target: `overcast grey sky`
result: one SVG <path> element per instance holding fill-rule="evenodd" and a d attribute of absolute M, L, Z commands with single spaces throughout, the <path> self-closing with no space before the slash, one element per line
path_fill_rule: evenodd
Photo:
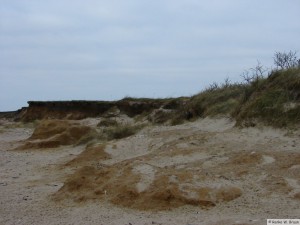
<path fill-rule="evenodd" d="M 27 100 L 115 100 L 126 96 L 143 97 L 172 97 L 195 94 L 214 81 L 221 82 L 228 76 L 233 81 L 240 81 L 240 75 L 244 70 L 256 65 L 257 60 L 268 67 L 272 65 L 274 51 L 300 50 L 300 0 L 294 0 L 126 0 L 0 0 L 0 111 L 14 110 L 27 105 Z"/>

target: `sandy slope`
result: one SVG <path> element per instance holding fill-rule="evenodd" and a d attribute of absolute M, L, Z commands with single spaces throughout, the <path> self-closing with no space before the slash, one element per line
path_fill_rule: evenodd
<path fill-rule="evenodd" d="M 67 166 L 68 162 L 78 158 L 85 150 L 85 146 L 66 146 L 53 149 L 13 151 L 9 151 L 23 143 L 33 132 L 33 128 L 19 127 L 5 121 L 0 122 L 0 224 L 133 224 L 210 224 L 266 224 L 266 218 L 297 218 L 300 214 L 300 131 L 279 130 L 267 127 L 240 129 L 234 127 L 234 121 L 222 117 L 222 119 L 204 119 L 174 127 L 162 126 L 147 127 L 134 136 L 107 143 L 104 151 L 109 157 L 103 158 L 96 166 L 110 168 L 109 173 L 115 180 L 105 184 L 99 197 L 88 189 L 83 189 L 68 192 L 66 179 L 73 178 L 82 165 L 78 164 Z M 146 204 L 154 190 L 166 188 L 166 186 L 159 186 L 164 182 L 177 188 L 180 198 L 172 201 L 178 207 L 172 207 L 166 203 L 170 210 L 160 210 L 161 201 L 154 202 L 148 210 L 139 210 L 150 206 Z M 212 207 L 204 208 L 198 205 L 182 204 L 182 198 L 190 200 L 196 198 L 195 193 L 204 188 L 210 188 L 210 194 L 216 194 L 205 198 L 216 204 Z M 114 186 L 126 184 L 139 193 L 136 199 L 126 201 L 116 197 L 119 190 Z M 235 195 L 227 201 L 228 195 L 218 195 L 218 190 L 225 187 L 233 187 L 241 190 L 241 195 Z M 99 120 L 82 120 L 83 125 L 94 126 Z M 53 194 L 64 199 L 58 202 L 53 200 Z M 82 196 L 87 196 L 85 201 L 73 201 Z M 124 176 L 119 175 L 125 171 L 130 171 Z M 133 177 L 131 184 L 129 177 Z"/>

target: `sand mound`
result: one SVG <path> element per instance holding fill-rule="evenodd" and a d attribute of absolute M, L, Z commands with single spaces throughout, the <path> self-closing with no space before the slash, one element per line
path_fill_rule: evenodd
<path fill-rule="evenodd" d="M 299 188 L 295 185 L 299 178 L 300 153 L 294 152 L 280 152 L 272 149 L 277 137 L 273 137 L 274 143 L 267 139 L 268 144 L 262 145 L 256 138 L 254 143 L 247 140 L 249 134 L 234 133 L 234 129 L 207 131 L 203 131 L 203 127 L 190 128 L 198 130 L 193 132 L 182 125 L 182 128 L 174 128 L 164 127 L 160 129 L 145 130 L 138 135 L 122 140 L 115 140 L 108 143 L 111 148 L 107 148 L 103 145 L 93 145 L 89 146 L 73 160 L 63 166 L 80 168 L 73 174 L 68 176 L 65 183 L 57 193 L 53 196 L 55 200 L 71 200 L 75 202 L 85 202 L 90 200 L 107 201 L 119 206 L 141 210 L 167 210 L 187 205 L 191 205 L 206 209 L 217 207 L 227 207 L 227 205 L 242 204 L 248 204 L 248 202 L 258 202 L 275 194 L 284 197 L 291 197 L 295 199 L 299 197 Z M 235 137 L 239 134 L 239 140 Z M 264 137 L 261 141 L 266 141 Z M 229 137 L 234 134 L 233 138 Z"/>
<path fill-rule="evenodd" d="M 97 132 L 93 129 L 87 126 L 84 126 L 77 123 L 73 123 L 69 121 L 61 120 L 45 120 L 41 121 L 34 131 L 31 137 L 26 141 L 24 145 L 17 149 L 26 149 L 49 148 L 55 148 L 64 145 L 80 144 L 81 143 L 89 140 L 96 136 Z"/>
<path fill-rule="evenodd" d="M 62 188 L 53 196 L 55 200 L 71 199 L 76 202 L 80 202 L 88 200 L 97 199 L 110 201 L 114 204 L 141 210 L 165 210 L 182 206 L 187 204 L 194 205 L 204 208 L 212 207 L 219 203 L 234 200 L 242 195 L 241 189 L 232 185 L 225 184 L 223 185 L 211 185 L 203 183 L 203 185 L 197 186 L 193 185 L 191 186 L 187 185 L 192 182 L 193 176 L 189 172 L 177 171 L 170 172 L 170 170 L 157 168 L 156 170 L 158 175 L 154 175 L 152 168 L 148 165 L 135 165 L 135 161 L 126 161 L 110 166 L 103 166 L 98 168 L 91 166 L 85 166 L 80 169 L 74 174 L 69 177 Z M 150 172 L 152 177 L 150 181 L 147 179 L 145 184 L 145 176 L 147 173 L 146 169 L 151 169 Z M 174 182 L 174 177 L 181 182 Z"/>
<path fill-rule="evenodd" d="M 300 190 L 300 135 L 299 130 L 288 131 L 263 127 L 241 129 L 229 126 L 225 129 L 227 122 L 223 119 L 215 124 L 213 120 L 196 121 L 175 126 L 159 126 L 151 124 L 130 137 L 106 141 L 100 138 L 86 145 L 74 146 L 63 146 L 53 151 L 5 151 L 13 146 L 18 146 L 21 140 L 30 137 L 25 142 L 42 145 L 54 145 L 50 141 L 61 143 L 59 137 L 72 136 L 72 128 L 85 125 L 101 131 L 96 125 L 102 118 L 80 121 L 42 121 L 33 134 L 33 128 L 6 128 L 0 136 L 3 157 L 1 163 L 3 170 L 0 183 L 2 196 L 1 200 L 4 204 L 2 216 L 4 223 L 8 221 L 25 224 L 87 223 L 94 224 L 203 224 L 211 225 L 224 224 L 264 224 L 266 218 L 296 218 L 299 214 Z"/>
<path fill-rule="evenodd" d="M 95 165 L 98 167 L 100 167 L 102 165 L 98 163 L 102 160 L 110 159 L 111 158 L 109 154 L 104 151 L 104 149 L 103 145 L 87 145 L 85 150 L 81 153 L 75 158 L 64 165 L 64 167 L 66 166 L 70 166 L 74 167 L 83 166 L 87 164 L 94 165 Z"/>
<path fill-rule="evenodd" d="M 42 120 L 35 129 L 32 135 L 29 139 L 30 140 L 43 139 L 47 139 L 52 137 L 55 135 L 60 134 L 66 131 L 71 125 L 69 121 L 63 120 Z"/>

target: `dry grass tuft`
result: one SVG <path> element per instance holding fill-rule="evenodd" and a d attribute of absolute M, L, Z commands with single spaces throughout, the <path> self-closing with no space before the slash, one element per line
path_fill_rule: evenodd
<path fill-rule="evenodd" d="M 231 160 L 230 161 L 231 164 L 238 165 L 248 165 L 248 167 L 251 163 L 253 165 L 261 163 L 262 159 L 262 154 L 254 152 L 250 153 L 238 154 L 234 156 L 233 156 Z"/>
<path fill-rule="evenodd" d="M 295 194 L 294 197 L 295 199 L 300 200 L 300 192 L 299 192 Z"/>
<path fill-rule="evenodd" d="M 106 119 L 100 121 L 97 125 L 99 127 L 106 127 L 117 126 L 118 124 L 119 123 L 115 120 L 110 118 L 106 118 Z"/>
<path fill-rule="evenodd" d="M 133 125 L 125 124 L 123 125 L 119 125 L 111 127 L 109 127 L 103 130 L 103 134 L 102 135 L 105 139 L 109 140 L 126 138 L 135 134 L 144 127 L 141 125 Z"/>
<path fill-rule="evenodd" d="M 137 184 L 141 179 L 140 175 L 133 172 L 133 168 L 132 161 L 124 161 L 114 165 L 98 168 L 91 166 L 84 166 L 69 177 L 62 188 L 53 196 L 55 200 L 71 199 L 76 202 L 83 202 L 96 199 L 103 200 L 107 200 L 114 204 L 130 208 L 141 210 L 167 210 L 188 204 L 198 206 L 205 209 L 215 206 L 217 203 L 230 201 L 240 197 L 242 193 L 240 189 L 236 187 L 227 186 L 215 188 L 211 187 L 197 187 L 190 189 L 184 189 L 180 188 L 180 183 L 175 183 L 170 181 L 168 173 L 163 170 L 155 178 L 152 184 L 146 189 L 141 192 L 138 191 Z M 185 182 L 192 182 L 192 176 L 180 174 Z"/>
<path fill-rule="evenodd" d="M 87 145 L 85 150 L 81 153 L 74 159 L 65 164 L 65 166 L 79 166 L 96 164 L 102 160 L 110 159 L 110 155 L 104 151 L 104 146 L 102 145 Z"/>
<path fill-rule="evenodd" d="M 72 123 L 68 121 L 62 120 L 45 120 L 41 121 L 34 131 L 31 137 L 26 141 L 24 145 L 18 149 L 26 149 L 49 148 L 55 148 L 60 146 L 65 145 L 81 144 L 86 143 L 97 136 L 97 132 L 91 128 L 87 126 L 83 126 L 76 123 Z"/>

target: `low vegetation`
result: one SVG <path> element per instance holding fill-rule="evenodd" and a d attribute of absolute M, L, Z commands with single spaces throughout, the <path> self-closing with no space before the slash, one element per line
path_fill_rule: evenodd
<path fill-rule="evenodd" d="M 186 104 L 178 108 L 178 113 L 171 119 L 175 121 L 192 120 L 201 117 L 214 117 L 220 115 L 227 115 L 236 119 L 239 125 L 251 126 L 255 126 L 257 122 L 262 122 L 267 125 L 271 125 L 276 127 L 291 126 L 300 123 L 300 69 L 299 58 L 297 61 L 293 51 L 288 53 L 275 53 L 274 62 L 277 68 L 269 71 L 263 67 L 260 63 L 254 68 L 252 68 L 241 75 L 245 81 L 241 83 L 231 83 L 227 78 L 223 84 L 215 83 L 211 85 L 204 91 L 191 97 Z"/>
<path fill-rule="evenodd" d="M 102 120 L 97 124 L 97 127 L 106 127 L 117 126 L 118 124 L 116 120 L 109 118 Z"/>
<path fill-rule="evenodd" d="M 103 137 L 107 139 L 107 140 L 120 139 L 128 137 L 133 135 L 137 133 L 143 126 L 139 125 L 135 125 L 123 124 L 125 125 L 118 124 L 118 125 L 110 127 L 107 128 L 103 130 Z"/>
<path fill-rule="evenodd" d="M 197 117 L 216 116 L 222 114 L 231 114 L 235 108 L 239 103 L 240 98 L 243 93 L 244 84 L 232 84 L 226 83 L 222 85 L 215 84 L 208 88 L 204 91 L 196 95 L 191 98 L 189 103 L 186 108 L 186 115 L 188 119 L 190 118 Z"/>
<path fill-rule="evenodd" d="M 267 78 L 261 78 L 256 82 L 254 82 L 245 87 L 243 98 L 241 100 L 239 105 L 237 106 L 233 115 L 240 124 L 255 120 L 259 120 L 265 122 L 266 124 L 280 127 L 285 126 L 289 126 L 300 122 L 300 68 L 289 68 L 291 69 L 272 71 Z"/>
<path fill-rule="evenodd" d="M 131 136 L 137 133 L 139 130 L 143 128 L 143 125 L 134 125 L 127 123 L 123 124 L 118 122 L 117 120 L 109 118 L 105 118 L 98 123 L 97 127 L 101 128 L 100 137 L 100 139 L 105 140 L 121 139 L 124 138 Z"/>

